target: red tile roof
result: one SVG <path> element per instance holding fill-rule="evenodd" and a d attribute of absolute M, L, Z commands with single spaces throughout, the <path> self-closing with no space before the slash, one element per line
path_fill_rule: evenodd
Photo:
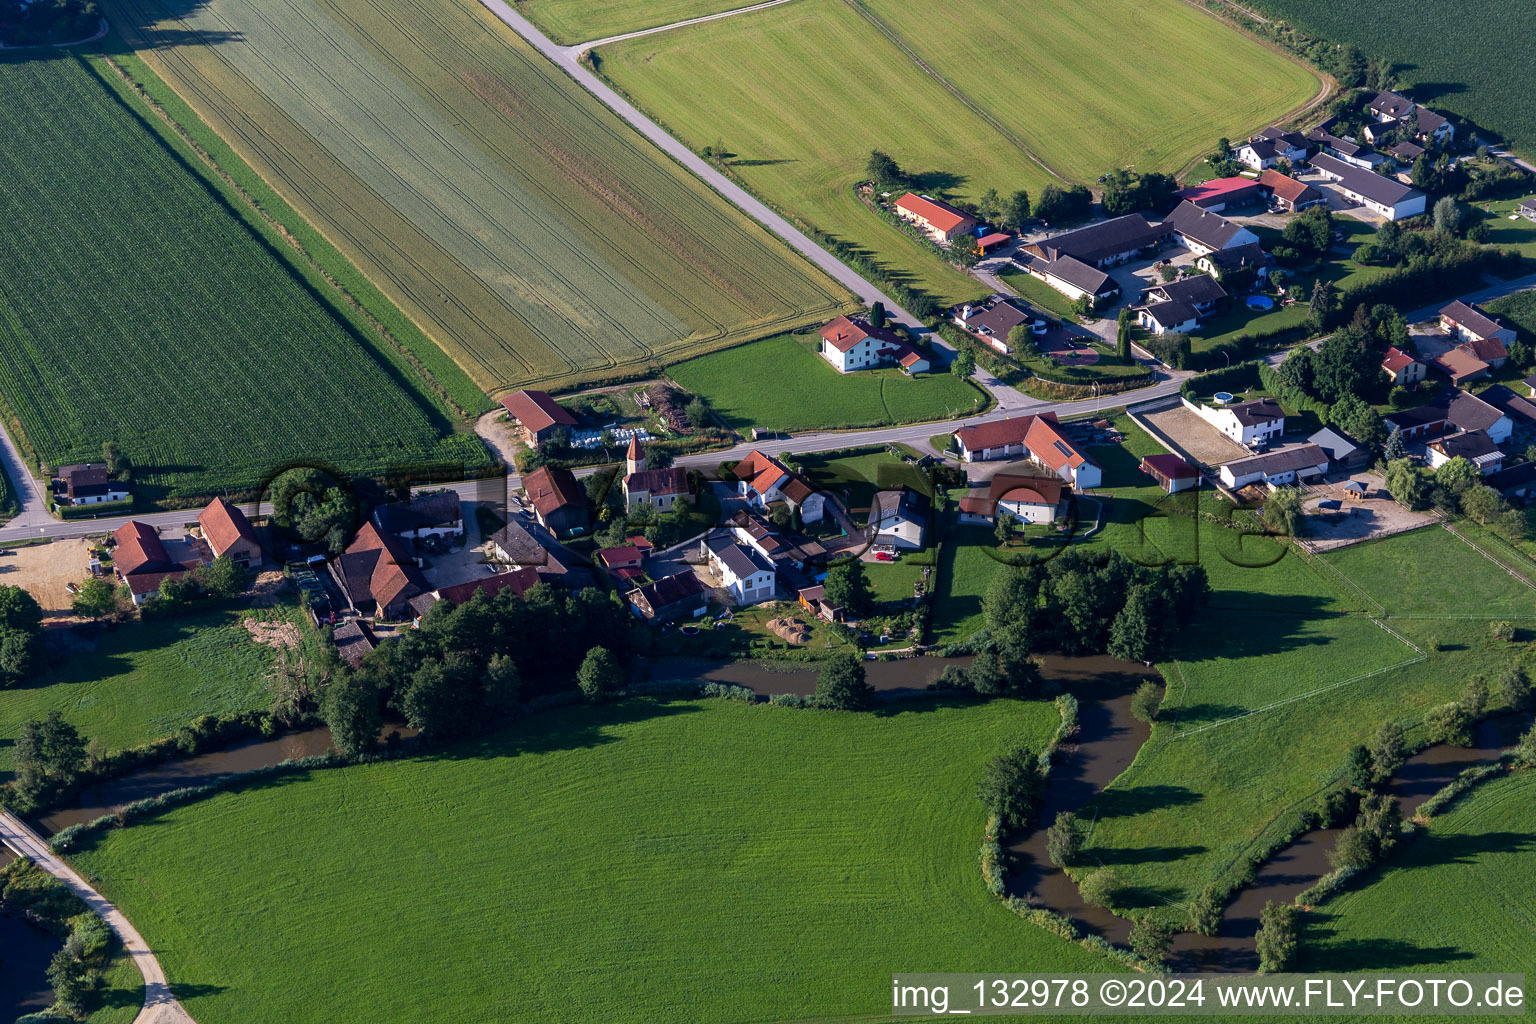
<path fill-rule="evenodd" d="M 1172 480 L 1194 478 L 1198 477 L 1198 471 L 1181 457 L 1170 453 L 1161 453 L 1142 457 L 1142 469 L 1155 477 Z"/>
<path fill-rule="evenodd" d="M 788 470 L 776 460 L 754 449 L 736 465 L 734 472 L 739 480 L 747 481 L 751 489 L 760 495 L 765 494 L 782 480 L 790 475 Z"/>
<path fill-rule="evenodd" d="M 214 499 L 197 517 L 205 538 L 216 557 L 221 556 L 240 540 L 255 544 L 256 538 L 247 518 L 239 508 L 220 497 Z"/>
<path fill-rule="evenodd" d="M 506 573 L 501 573 L 439 589 L 436 596 L 457 605 L 469 600 L 478 591 L 493 597 L 505 590 L 510 590 L 521 599 L 532 587 L 541 581 L 536 568 L 522 568 Z"/>
<path fill-rule="evenodd" d="M 627 475 L 624 480 L 624 488 L 626 495 L 632 492 L 641 492 L 651 495 L 682 495 L 688 493 L 687 474 L 682 467 L 674 466 L 655 470 L 641 470 Z"/>
<path fill-rule="evenodd" d="M 383 533 L 370 521 L 364 524 L 346 551 L 346 555 L 377 553 L 369 577 L 369 591 L 381 611 L 402 596 L 409 597 L 426 590 L 412 556 L 397 538 Z"/>
<path fill-rule="evenodd" d="M 1465 343 L 1459 347 L 1468 351 L 1476 358 L 1489 363 L 1508 357 L 1508 350 L 1502 341 L 1495 337 L 1487 337 Z"/>
<path fill-rule="evenodd" d="M 962 211 L 946 203 L 908 192 L 896 201 L 896 207 L 922 219 L 937 230 L 947 233 L 957 229 L 967 224 L 974 225 L 975 220 Z"/>
<path fill-rule="evenodd" d="M 1022 444 L 1029 429 L 1036 417 L 1028 416 L 993 421 L 963 428 L 955 433 L 959 441 L 967 450 L 974 451 L 1016 444 Z"/>
<path fill-rule="evenodd" d="M 596 553 L 598 558 L 606 567 L 613 568 L 632 563 L 638 563 L 642 558 L 642 553 L 638 548 L 631 546 L 620 546 L 600 550 Z"/>
<path fill-rule="evenodd" d="M 1250 190 L 1255 190 L 1260 182 L 1250 178 L 1237 176 L 1209 180 L 1180 190 L 1175 194 L 1179 199 L 1201 205 L 1221 197 Z"/>
<path fill-rule="evenodd" d="M 989 486 L 989 498 L 994 504 L 1001 500 L 1053 506 L 1059 504 L 1064 484 L 1061 480 L 1037 476 L 1009 475 L 999 475 L 994 477 Z"/>
<path fill-rule="evenodd" d="M 1032 458 L 1058 473 L 1065 475 L 1065 469 L 1075 469 L 1089 461 L 1076 447 L 1071 444 L 1059 429 L 1054 416 L 1041 415 L 1036 417 L 1024 440 Z"/>
<path fill-rule="evenodd" d="M 176 567 L 171 561 L 156 531 L 146 524 L 138 521 L 131 521 L 118 528 L 112 535 L 116 545 L 113 556 L 115 568 L 124 578 L 139 573 L 163 573 Z"/>
<path fill-rule="evenodd" d="M 1415 363 L 1416 359 L 1394 346 L 1389 346 L 1385 351 L 1381 364 L 1383 368 L 1395 376 L 1403 370 Z"/>
<path fill-rule="evenodd" d="M 1300 199 L 1309 191 L 1314 191 L 1311 186 L 1296 180 L 1276 170 L 1268 169 L 1263 171 L 1258 179 L 1258 184 L 1271 190 L 1276 196 L 1293 203 Z"/>
<path fill-rule="evenodd" d="M 552 426 L 575 426 L 577 422 L 573 415 L 555 402 L 547 392 L 524 390 L 502 397 L 501 404 L 526 429 L 538 433 Z"/>
<path fill-rule="evenodd" d="M 535 470 L 522 478 L 523 487 L 530 501 L 541 517 L 546 517 L 566 507 L 585 505 L 585 493 L 570 470 L 545 466 Z"/>
<path fill-rule="evenodd" d="M 846 316 L 840 316 L 830 322 L 820 330 L 820 336 L 829 344 L 845 353 L 867 338 L 874 338 L 878 341 L 891 345 L 905 347 L 899 336 L 886 328 L 877 328 L 865 322 L 852 319 Z"/>

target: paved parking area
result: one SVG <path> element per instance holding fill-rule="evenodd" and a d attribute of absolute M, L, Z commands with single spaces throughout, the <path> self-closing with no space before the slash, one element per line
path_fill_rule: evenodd
<path fill-rule="evenodd" d="M 1250 456 L 1251 452 L 1227 438 L 1195 413 L 1178 404 L 1170 408 L 1140 415 L 1149 423 L 1170 438 L 1189 455 L 1207 466 L 1216 466 Z"/>

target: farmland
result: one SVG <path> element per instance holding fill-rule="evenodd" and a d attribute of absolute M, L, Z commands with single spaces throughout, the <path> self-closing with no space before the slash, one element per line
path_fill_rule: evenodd
<path fill-rule="evenodd" d="M 165 0 L 110 0 L 106 11 L 141 55 L 243 157 L 489 392 L 535 383 L 558 386 L 613 377 L 828 318 L 849 306 L 849 296 L 632 132 L 472 0 L 435 4 L 410 0 L 345 5 L 324 0 L 220 0 L 191 8 Z"/>
<path fill-rule="evenodd" d="M 128 748 L 171 733 L 202 714 L 220 715 L 264 708 L 272 702 L 265 680 L 274 660 L 273 649 L 256 644 L 240 623 L 247 614 L 270 620 L 299 621 L 297 609 L 291 606 L 254 612 L 240 608 L 130 624 L 101 637 L 93 650 L 77 652 L 62 666 L 16 689 L 0 690 L 0 777 L 10 772 L 10 745 L 23 722 L 57 710 L 87 738 L 98 740 L 111 750 Z"/>
<path fill-rule="evenodd" d="M 600 70 L 695 148 L 720 142 L 735 156 L 732 170 L 742 181 L 785 210 L 872 253 L 892 273 L 949 302 L 975 297 L 977 287 L 864 207 L 852 191 L 873 148 L 885 149 L 916 178 L 914 186 L 972 200 L 987 188 L 1039 190 L 1053 175 L 1087 182 L 1114 166 L 1174 171 L 1224 135 L 1235 137 L 1308 100 L 1318 89 L 1313 74 L 1194 8 L 1168 0 L 1149 5 L 1106 0 L 1067 6 L 1037 2 L 1000 7 L 977 0 L 960 3 L 801 1 L 603 47 L 598 50 Z M 936 22 L 964 35 L 962 48 L 927 29 Z"/>
<path fill-rule="evenodd" d="M 733 428 L 744 431 L 754 426 L 779 431 L 877 426 L 945 419 L 984 408 L 988 398 L 977 388 L 946 372 L 912 377 L 895 368 L 840 374 L 814 351 L 815 337 L 785 335 L 676 364 L 668 373 L 686 390 L 702 396 Z"/>
<path fill-rule="evenodd" d="M 142 501 L 173 501 L 256 488 L 275 467 L 294 459 L 322 460 L 350 473 L 377 474 L 392 465 L 439 459 L 474 467 L 485 461 L 474 435 L 453 433 L 449 412 L 436 404 L 427 381 L 328 301 L 195 162 L 195 155 L 154 130 L 119 81 L 96 65 L 64 57 L 0 61 L 11 116 L 0 158 L 0 218 L 9 226 L 0 259 L 0 396 L 25 433 L 24 442 L 48 465 L 99 458 L 104 440 L 116 440 L 135 466 L 135 496 Z"/>
<path fill-rule="evenodd" d="M 1401 18 L 1401 6 L 1391 0 L 1364 0 L 1344 5 L 1325 0 L 1256 0 L 1250 6 L 1335 42 L 1353 42 L 1369 55 L 1386 57 L 1399 65 L 1399 86 L 1408 90 L 1414 99 L 1440 111 L 1456 113 L 1505 136 L 1528 156 L 1536 152 L 1536 115 L 1528 101 L 1527 75 L 1510 72 L 1512 68 L 1529 68 L 1536 54 L 1529 6 L 1518 3 L 1467 3 L 1462 0 L 1421 0 L 1413 6 L 1413 18 Z M 1489 44 L 1496 41 L 1500 58 L 1487 60 Z"/>
<path fill-rule="evenodd" d="M 1536 862 L 1536 772 L 1528 771 L 1486 783 L 1435 820 L 1429 832 L 1409 842 L 1364 886 L 1341 897 L 1306 917 L 1303 970 L 1444 969 L 1462 973 L 1505 971 L 1513 964 L 1528 964 L 1536 954 L 1536 894 L 1528 883 Z"/>
<path fill-rule="evenodd" d="M 976 851 L 984 813 L 972 794 L 983 762 L 1016 741 L 1043 742 L 1059 721 L 1049 703 L 926 703 L 880 715 L 807 712 L 718 701 L 641 701 L 555 711 L 444 755 L 315 772 L 220 795 L 117 832 L 75 859 L 146 935 L 191 1013 L 204 1024 L 270 1019 L 297 1023 L 349 1019 L 360 1005 L 379 1023 L 421 1020 L 421 992 L 432 992 L 434 1019 L 661 1021 L 720 1020 L 722 1007 L 751 1005 L 755 1021 L 843 1018 L 884 1005 L 892 964 L 924 964 L 936 970 L 985 970 L 989 964 L 1019 961 L 1065 971 L 1109 970 L 1109 963 L 1021 921 L 995 903 L 979 879 Z"/>
<path fill-rule="evenodd" d="M 752 0 L 646 0 L 643 4 L 630 0 L 526 0 L 518 6 L 520 13 L 537 23 L 542 30 L 553 39 L 567 45 L 668 24 L 751 5 Z"/>

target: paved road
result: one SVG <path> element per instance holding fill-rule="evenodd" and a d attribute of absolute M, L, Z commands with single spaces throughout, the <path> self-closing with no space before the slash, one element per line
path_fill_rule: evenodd
<path fill-rule="evenodd" d="M 140 934 L 118 909 L 97 892 L 64 861 L 50 850 L 42 839 L 22 822 L 7 812 L 0 811 L 0 842 L 63 882 L 112 928 L 144 978 L 146 999 L 133 1024 L 195 1024 L 194 1020 L 172 993 L 160 964 Z"/>
<path fill-rule="evenodd" d="M 10 434 L 4 427 L 0 425 L 0 464 L 16 491 L 21 511 L 10 521 L 11 526 L 20 527 L 43 525 L 54 522 L 48 511 L 47 499 L 35 479 L 28 470 L 26 462 Z"/>
<path fill-rule="evenodd" d="M 666 32 L 677 29 L 770 8 L 790 2 L 792 0 L 768 0 L 762 3 L 668 24 L 589 41 L 565 48 L 565 52 L 574 58 L 578 58 L 587 52 L 598 47 L 628 40 Z"/>

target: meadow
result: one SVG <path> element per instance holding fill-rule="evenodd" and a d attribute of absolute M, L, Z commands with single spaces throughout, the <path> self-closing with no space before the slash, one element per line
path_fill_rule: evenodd
<path fill-rule="evenodd" d="M 1416 836 L 1359 887 L 1306 915 L 1301 970 L 1338 970 L 1402 969 L 1422 973 L 1444 970 L 1458 974 L 1511 971 L 1536 957 L 1536 891 L 1528 884 L 1536 864 L 1536 772 L 1527 771 L 1487 782 L 1433 822 L 1428 834 Z"/>
<path fill-rule="evenodd" d="M 301 1023 L 350 1019 L 361 1005 L 377 1023 L 422 1020 L 422 993 L 432 993 L 431 1019 L 662 1021 L 739 1019 L 748 1005 L 754 1021 L 863 1017 L 886 1008 L 892 969 L 987 970 L 1002 962 L 1070 972 L 1108 971 L 1111 964 L 1020 920 L 996 903 L 978 877 L 977 850 L 984 814 L 973 794 L 984 761 L 1019 740 L 1042 744 L 1060 721 L 1049 703 L 901 704 L 879 714 L 815 713 L 718 701 L 638 701 L 546 713 L 485 740 L 433 756 L 284 777 L 209 798 L 113 834 L 75 859 L 145 934 L 192 1014 L 203 1024 L 269 1019 Z"/>
<path fill-rule="evenodd" d="M 826 319 L 849 307 L 850 296 L 636 135 L 472 0 L 435 4 L 410 0 L 345 5 L 324 0 L 220 0 L 191 9 L 167 0 L 111 0 L 106 11 L 149 66 L 166 79 L 223 138 L 417 323 L 486 391 L 536 384 L 559 387 L 651 369 L 658 364 Z"/>
<path fill-rule="evenodd" d="M 265 708 L 272 702 L 266 679 L 275 659 L 274 649 L 255 643 L 240 621 L 248 615 L 264 620 L 299 622 L 300 612 L 290 605 L 271 609 L 228 609 L 123 625 L 97 639 L 95 649 L 75 651 L 62 665 L 15 688 L 0 690 L 0 776 L 7 776 L 12 766 L 10 745 L 24 722 L 57 710 L 89 740 L 98 740 L 111 750 L 130 748 L 172 733 L 202 714 L 222 715 Z"/>
<path fill-rule="evenodd" d="M 991 403 L 987 395 L 974 385 L 945 372 L 909 376 L 896 367 L 841 375 L 814 350 L 819 337 L 785 335 L 689 360 L 671 367 L 667 373 L 684 389 L 705 398 L 712 410 L 739 432 L 755 427 L 783 431 L 880 426 L 948 419 L 984 410 Z"/>
<path fill-rule="evenodd" d="M 448 412 L 436 404 L 428 382 L 385 352 L 297 272 L 287 255 L 243 218 L 194 161 L 195 156 L 154 131 L 121 85 L 78 58 L 0 60 L 0 73 L 13 114 L 0 156 L 0 218 L 9 226 L 0 254 L 0 394 L 22 430 L 24 443 L 48 466 L 100 457 L 103 441 L 116 440 L 135 466 L 135 497 L 152 503 L 255 488 L 277 467 L 293 459 L 323 460 L 354 474 L 379 474 L 392 465 L 440 459 L 474 468 L 486 460 L 474 435 L 455 435 Z"/>
<path fill-rule="evenodd" d="M 872 149 L 883 149 L 915 177 L 914 187 L 973 200 L 986 189 L 1039 191 L 1045 183 L 1062 178 L 1088 182 L 1117 165 L 1174 172 L 1223 136 L 1238 137 L 1308 100 L 1319 88 L 1312 73 L 1197 9 L 1169 0 L 1149 5 L 1107 0 L 1068 6 L 1035 1 L 1001 7 L 983 2 L 798 0 L 791 4 L 601 47 L 596 53 L 601 71 L 695 149 L 720 142 L 733 156 L 732 173 L 780 208 L 872 254 L 891 273 L 950 303 L 977 297 L 977 286 L 867 209 L 852 192 Z M 950 26 L 951 33 L 934 34 L 933 24 Z"/>
<path fill-rule="evenodd" d="M 1467 3 L 1462 0 L 1419 0 L 1413 6 L 1413 18 L 1400 18 L 1401 6 L 1391 0 L 1361 0 L 1346 5 L 1323 0 L 1256 0 L 1249 6 L 1333 42 L 1353 42 L 1367 54 L 1396 62 L 1399 87 L 1433 109 L 1470 118 L 1482 127 L 1502 134 L 1527 156 L 1536 153 L 1536 113 L 1529 107 L 1526 75 L 1511 70 L 1530 67 L 1535 54 L 1529 7 L 1518 3 Z M 1486 59 L 1491 42 L 1498 47 L 1499 60 Z"/>
<path fill-rule="evenodd" d="M 518 12 L 535 22 L 546 35 L 560 43 L 570 45 L 668 24 L 751 5 L 752 0 L 646 0 L 642 4 L 630 0 L 524 0 L 518 6 Z"/>

